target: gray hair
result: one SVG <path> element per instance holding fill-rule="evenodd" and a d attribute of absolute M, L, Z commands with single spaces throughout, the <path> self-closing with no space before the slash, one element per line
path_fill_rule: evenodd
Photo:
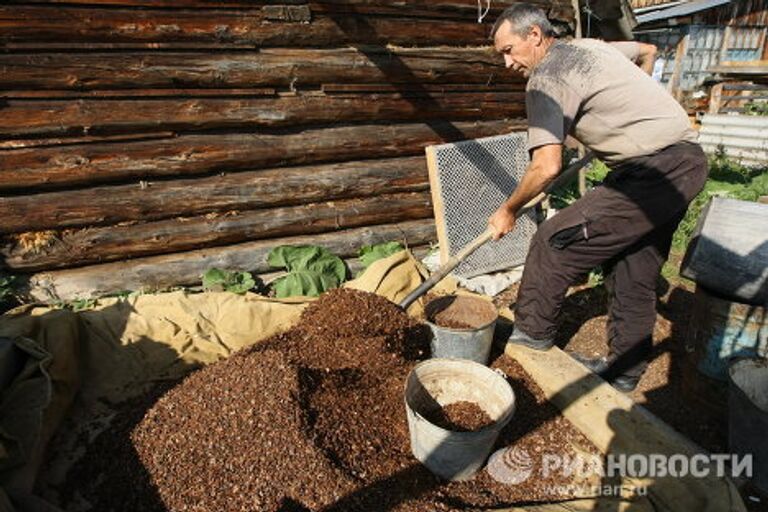
<path fill-rule="evenodd" d="M 506 9 L 500 14 L 491 31 L 490 38 L 493 40 L 501 25 L 507 20 L 511 26 L 511 31 L 521 37 L 525 37 L 529 34 L 532 27 L 537 25 L 541 30 L 543 35 L 549 37 L 556 37 L 556 32 L 544 12 L 539 8 L 533 5 L 520 2 Z"/>

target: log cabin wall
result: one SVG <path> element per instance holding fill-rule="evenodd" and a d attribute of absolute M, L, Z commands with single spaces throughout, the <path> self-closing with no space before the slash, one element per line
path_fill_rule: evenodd
<path fill-rule="evenodd" d="M 503 68 L 502 61 L 488 45 L 488 33 L 495 16 L 512 1 L 496 1 L 483 23 L 477 23 L 477 0 L 426 1 L 372 0 L 283 1 L 233 0 L 39 0 L 35 2 L 7 1 L 0 8 L 0 249 L 7 271 L 28 275 L 30 296 L 39 300 L 64 300 L 119 291 L 196 284 L 204 270 L 213 266 L 259 272 L 268 272 L 264 257 L 272 246 L 313 242 L 349 258 L 363 244 L 400 239 L 417 248 L 435 239 L 424 154 L 424 145 L 499 134 L 524 127 L 524 83 Z M 539 1 L 561 28 L 573 24 L 571 0 Z"/>

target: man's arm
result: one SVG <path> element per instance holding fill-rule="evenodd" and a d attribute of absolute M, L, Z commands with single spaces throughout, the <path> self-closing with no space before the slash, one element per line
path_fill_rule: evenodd
<path fill-rule="evenodd" d="M 518 211 L 526 204 L 544 190 L 549 183 L 560 173 L 562 165 L 562 146 L 558 144 L 549 144 L 533 149 L 532 159 L 520 183 L 509 198 L 505 201 L 489 219 L 488 224 L 494 231 L 493 239 L 497 240 L 513 230 L 515 225 Z"/>
<path fill-rule="evenodd" d="M 656 56 L 657 48 L 655 45 L 633 41 L 621 41 L 609 43 L 637 65 L 648 74 L 652 76 Z"/>
<path fill-rule="evenodd" d="M 639 67 L 645 71 L 648 75 L 652 75 L 656 56 L 657 48 L 654 44 L 638 43 L 639 47 L 639 53 L 636 62 Z"/>

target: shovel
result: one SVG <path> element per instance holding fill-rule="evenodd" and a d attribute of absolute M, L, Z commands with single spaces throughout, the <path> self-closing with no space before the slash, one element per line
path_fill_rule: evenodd
<path fill-rule="evenodd" d="M 426 280 L 400 302 L 399 306 L 405 310 L 413 303 L 432 288 L 468 256 L 493 238 L 493 229 L 489 226 L 485 231 L 470 242 L 438 269 Z M 583 167 L 594 158 L 593 153 L 589 152 L 584 156 L 569 166 L 539 194 L 531 200 L 518 211 L 518 215 L 523 213 L 533 208 L 546 198 L 551 191 L 565 184 Z"/>

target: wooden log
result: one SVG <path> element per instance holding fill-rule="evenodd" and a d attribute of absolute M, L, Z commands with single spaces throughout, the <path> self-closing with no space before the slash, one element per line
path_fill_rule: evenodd
<path fill-rule="evenodd" d="M 55 232 L 29 233 L 8 237 L 0 250 L 6 267 L 17 271 L 26 272 L 78 266 L 148 255 L 170 253 L 261 239 L 313 234 L 357 227 L 395 223 L 409 220 L 430 218 L 432 214 L 431 201 L 427 192 L 400 194 L 385 194 L 364 199 L 355 199 L 262 210 L 237 211 L 193 217 L 177 218 L 160 221 Z"/>
<path fill-rule="evenodd" d="M 467 45 L 488 45 L 489 22 L 480 25 L 476 19 L 460 20 L 443 20 L 427 18 L 410 18 L 405 22 L 399 15 L 379 16 L 313 14 L 311 23 L 289 23 L 270 21 L 261 10 L 223 10 L 133 9 L 56 6 L 12 6 L 0 8 L 0 25 L 4 28 L 0 41 L 22 50 L 27 43 L 37 44 L 50 42 L 74 46 L 78 43 L 112 43 L 141 47 L 149 43 L 214 44 L 220 47 L 267 47 L 271 46 L 324 47 L 354 43 L 359 44 L 401 44 L 410 46 Z"/>
<path fill-rule="evenodd" d="M 26 191 L 43 187 L 90 185 L 132 179 L 166 176 L 182 176 L 334 161 L 420 155 L 426 145 L 490 136 L 526 128 L 523 120 L 509 121 L 499 121 L 388 125 L 361 125 L 319 129 L 277 134 L 186 135 L 162 140 L 108 142 L 61 147 L 26 149 L 0 152 L 0 191 Z"/>
<path fill-rule="evenodd" d="M 416 84 L 447 83 L 472 84 L 511 83 L 524 90 L 524 81 L 503 67 L 503 61 L 490 47 L 476 48 L 408 48 L 388 47 L 359 50 L 352 48 L 318 49 L 313 48 L 299 49 L 276 48 L 244 53 L 142 52 L 120 53 L 62 53 L 0 54 L 0 89 L 64 89 L 91 90 L 95 89 L 210 88 L 308 87 L 326 83 L 412 83 Z"/>
<path fill-rule="evenodd" d="M 403 223 L 353 229 L 324 234 L 264 240 L 223 247 L 129 260 L 86 267 L 34 274 L 30 277 L 27 293 L 29 299 L 48 302 L 100 296 L 126 290 L 159 290 L 175 286 L 199 284 L 203 272 L 212 267 L 258 273 L 268 272 L 270 268 L 266 262 L 266 256 L 272 248 L 282 245 L 316 245 L 324 247 L 340 257 L 348 257 L 356 254 L 361 246 L 390 241 L 401 241 L 408 245 L 423 245 L 435 241 L 434 223 L 430 220 L 416 220 Z"/>
<path fill-rule="evenodd" d="M 67 99 L 76 98 L 131 99 L 151 97 L 170 98 L 227 97 L 244 97 L 277 96 L 276 89 L 262 88 L 256 89 L 129 89 L 80 91 L 76 90 L 56 90 L 52 89 L 42 90 L 10 90 L 0 91 L 0 98 L 5 99 Z"/>
<path fill-rule="evenodd" d="M 354 122 L 499 119 L 522 116 L 524 112 L 524 93 L 511 93 L 381 94 L 362 94 L 351 97 L 332 95 L 294 95 L 271 99 L 143 99 L 131 101 L 89 99 L 68 101 L 8 100 L 0 111 L 0 137 L 8 139 L 28 135 L 92 134 L 138 131 L 182 131 L 244 127 L 276 128 L 289 126 Z"/>
<path fill-rule="evenodd" d="M 138 133 L 126 134 L 107 136 L 90 136 L 76 137 L 54 138 L 20 139 L 0 141 L 0 151 L 7 151 L 28 148 L 39 148 L 53 146 L 63 146 L 84 144 L 91 143 L 103 143 L 117 141 L 129 142 L 142 141 L 153 139 L 166 139 L 174 136 L 174 132 L 155 132 L 146 134 Z M 3 165 L 7 165 L 9 160 L 1 157 L 13 155 L 13 153 L 7 153 L 4 155 L 0 155 L 0 161 Z"/>
<path fill-rule="evenodd" d="M 708 290 L 732 300 L 758 305 L 768 305 L 768 272 L 766 264 L 768 257 L 768 205 L 715 196 L 702 212 L 681 266 L 681 275 L 693 280 Z"/>
<path fill-rule="evenodd" d="M 400 0 L 327 0 L 323 1 L 279 0 L 282 6 L 308 6 L 311 12 L 372 14 L 377 15 L 385 14 L 406 17 L 419 17 L 477 19 L 477 0 L 432 1 L 428 0 L 409 0 L 406 5 Z M 202 0 L 88 0 L 89 5 L 166 8 L 184 9 L 195 8 L 219 9 L 228 8 L 249 9 L 266 7 L 270 1 Z M 530 3 L 537 5 L 549 13 L 549 17 L 563 21 L 572 21 L 574 16 L 572 3 L 568 0 L 547 1 L 543 0 L 531 0 Z M 513 4 L 516 0 L 498 0 L 491 3 L 488 15 L 493 19 L 505 8 Z M 35 0 L 35 4 L 82 5 L 84 0 Z M 30 0 L 5 0 L 10 4 L 28 4 Z"/>
<path fill-rule="evenodd" d="M 333 83 L 329 84 L 322 84 L 321 91 L 327 95 L 344 95 L 351 97 L 363 93 L 435 93 L 439 94 L 468 92 L 473 93 L 479 92 L 488 93 L 512 93 L 521 91 L 517 84 L 502 84 L 490 85 L 466 83 L 462 84 L 428 84 L 414 83 L 392 84 L 344 84 Z"/>
<path fill-rule="evenodd" d="M 393 159 L 274 169 L 213 176 L 204 178 L 167 181 L 147 182 L 109 187 L 93 187 L 88 189 L 6 197 L 0 198 L 0 231 L 7 233 L 96 225 L 114 224 L 119 222 L 156 220 L 176 216 L 304 204 L 314 202 L 377 195 L 383 193 L 409 192 L 427 190 L 428 180 L 423 157 L 407 157 Z"/>

